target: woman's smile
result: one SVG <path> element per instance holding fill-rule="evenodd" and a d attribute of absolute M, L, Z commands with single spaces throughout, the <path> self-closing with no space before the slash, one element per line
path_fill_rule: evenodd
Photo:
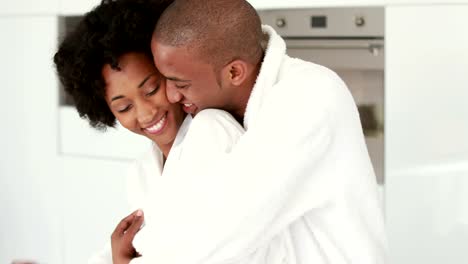
<path fill-rule="evenodd" d="M 150 134 L 155 135 L 162 133 L 168 122 L 167 115 L 168 113 L 166 112 L 161 118 L 159 121 L 157 121 L 143 129 L 146 132 Z"/>

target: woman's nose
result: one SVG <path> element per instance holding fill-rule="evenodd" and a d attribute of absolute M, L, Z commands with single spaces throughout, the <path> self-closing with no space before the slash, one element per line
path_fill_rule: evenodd
<path fill-rule="evenodd" d="M 156 114 L 158 110 L 159 109 L 150 102 L 146 101 L 145 101 L 140 103 L 140 104 L 137 108 L 137 117 L 138 121 L 141 125 L 145 125 L 150 123 L 152 121 Z"/>

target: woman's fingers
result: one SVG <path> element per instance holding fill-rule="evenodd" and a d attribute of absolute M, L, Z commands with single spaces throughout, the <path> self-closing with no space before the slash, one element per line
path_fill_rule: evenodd
<path fill-rule="evenodd" d="M 133 212 L 129 215 L 122 219 L 116 227 L 112 235 L 113 236 L 121 236 L 125 234 L 132 225 L 133 224 L 135 219 L 137 218 L 141 218 L 142 220 L 142 215 L 143 213 L 140 209 Z M 139 216 L 136 215 L 141 215 Z"/>
<path fill-rule="evenodd" d="M 140 229 L 142 225 L 144 220 L 143 212 L 144 211 L 138 210 L 134 212 L 134 216 L 133 220 L 131 224 L 127 229 L 125 233 L 131 241 L 133 241 L 134 238 L 136 234 Z"/>

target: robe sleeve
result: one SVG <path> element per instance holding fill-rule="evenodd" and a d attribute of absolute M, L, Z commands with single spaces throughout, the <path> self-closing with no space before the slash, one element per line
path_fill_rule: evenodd
<path fill-rule="evenodd" d="M 207 164 L 199 161 L 207 161 L 219 157 L 219 155 L 229 153 L 246 130 L 228 113 L 224 111 L 215 109 L 209 109 L 201 112 L 192 122 L 183 142 L 183 145 L 178 162 L 173 162 L 171 168 L 165 167 L 163 177 L 165 180 L 158 185 L 149 199 L 148 204 L 153 206 L 148 206 L 145 210 L 153 210 L 149 213 L 154 216 L 155 222 L 148 223 L 145 227 L 145 243 L 140 243 L 139 252 L 143 254 L 143 257 L 133 259 L 130 264 L 147 263 L 154 263 L 152 256 L 154 248 L 152 239 L 148 239 L 149 235 L 153 238 L 161 230 L 158 228 L 164 225 L 159 219 L 170 219 L 162 216 L 165 210 L 174 211 L 168 207 L 173 202 L 163 203 L 158 203 L 157 199 L 164 197 L 168 197 L 167 192 L 172 188 L 177 191 L 176 185 L 184 182 L 187 177 L 191 177 L 186 172 L 191 170 L 196 167 L 199 168 L 203 167 Z M 164 209 L 159 206 L 167 207 Z M 168 171 L 170 175 L 166 175 Z"/>
<path fill-rule="evenodd" d="M 227 263 L 241 259 L 269 241 L 279 232 L 308 211 L 324 207 L 336 193 L 335 183 L 339 180 L 335 172 L 332 147 L 334 136 L 334 113 L 330 104 L 332 93 L 323 96 L 323 100 L 314 100 L 314 104 L 308 104 L 309 97 L 316 94 L 307 92 L 310 87 L 293 90 L 302 92 L 296 95 L 288 91 L 295 80 L 285 80 L 263 101 L 262 110 L 257 114 L 255 121 L 230 152 L 213 155 L 204 150 L 199 142 L 206 142 L 211 136 L 205 125 L 203 111 L 195 118 L 187 135 L 187 140 L 194 141 L 198 151 L 191 154 L 192 164 L 182 166 L 177 174 L 177 179 L 157 191 L 154 207 L 158 215 L 157 224 L 153 224 L 151 249 L 147 250 L 145 255 L 135 263 L 163 263 L 167 264 L 208 263 Z M 332 79 L 328 79 L 321 83 L 323 90 L 332 90 L 345 84 Z"/>

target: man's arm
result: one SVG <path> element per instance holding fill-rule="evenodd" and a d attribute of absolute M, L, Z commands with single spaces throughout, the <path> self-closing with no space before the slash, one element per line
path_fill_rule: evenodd
<path fill-rule="evenodd" d="M 297 95 L 289 95 L 275 94 L 265 104 L 258 120 L 240 140 L 231 153 L 210 157 L 210 162 L 203 162 L 184 168 L 182 175 L 176 175 L 180 181 L 175 180 L 156 192 L 154 208 L 159 214 L 158 223 L 153 226 L 153 248 L 147 257 L 154 261 L 161 261 L 165 263 L 210 263 L 238 257 L 253 251 L 307 211 L 324 205 L 333 194 L 333 184 L 336 179 L 329 165 L 334 161 L 327 151 L 333 139 L 333 128 L 330 121 L 332 117 L 325 100 L 323 104 L 307 104 L 307 94 Z M 196 160 L 205 155 L 203 148 L 199 148 L 198 155 L 192 157 Z M 293 100 L 297 96 L 296 102 L 282 105 L 278 102 Z M 290 87 L 283 86 L 283 92 Z"/>

